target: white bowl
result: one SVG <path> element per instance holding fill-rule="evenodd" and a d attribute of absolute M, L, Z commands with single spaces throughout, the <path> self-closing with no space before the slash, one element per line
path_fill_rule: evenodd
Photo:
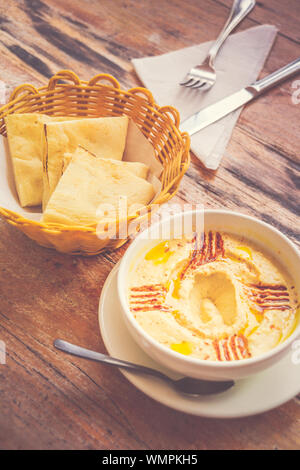
<path fill-rule="evenodd" d="M 253 358 L 224 362 L 202 360 L 178 353 L 160 344 L 148 334 L 143 329 L 135 319 L 129 308 L 127 297 L 128 279 L 128 274 L 131 266 L 149 245 L 149 239 L 158 229 L 163 230 L 170 224 L 169 220 L 164 219 L 159 222 L 150 226 L 135 239 L 127 250 L 120 264 L 118 275 L 118 291 L 124 320 L 131 335 L 142 349 L 152 358 L 168 368 L 186 376 L 211 380 L 238 379 L 251 375 L 265 369 L 280 360 L 287 351 L 292 343 L 300 334 L 300 321 L 293 333 L 281 344 L 264 354 Z M 286 270 L 293 280 L 298 297 L 300 292 L 300 253 L 296 247 L 287 237 L 271 226 L 252 217 L 224 210 L 204 210 L 204 225 L 205 231 L 212 230 L 228 232 L 245 237 L 259 244 L 266 252 L 271 254 Z M 171 217 L 171 221 L 175 224 L 193 216 L 200 215 L 202 211 L 192 211 L 177 214 Z"/>

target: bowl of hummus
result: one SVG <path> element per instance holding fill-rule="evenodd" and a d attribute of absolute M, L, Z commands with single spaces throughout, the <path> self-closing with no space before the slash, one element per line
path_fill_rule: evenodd
<path fill-rule="evenodd" d="M 216 380 L 241 378 L 269 367 L 282 357 L 300 333 L 299 282 L 300 255 L 296 247 L 281 233 L 269 225 L 251 217 L 227 211 L 210 210 L 202 212 L 183 212 L 151 226 L 134 240 L 122 259 L 118 275 L 118 290 L 125 322 L 134 339 L 147 354 L 163 365 L 181 374 L 193 377 Z M 190 222 L 198 215 L 203 216 L 201 227 Z M 179 226 L 190 228 L 186 230 L 177 231 Z"/>

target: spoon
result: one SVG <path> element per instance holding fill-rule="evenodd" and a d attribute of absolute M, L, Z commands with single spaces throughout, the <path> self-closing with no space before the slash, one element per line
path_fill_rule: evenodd
<path fill-rule="evenodd" d="M 124 368 L 134 372 L 151 375 L 159 378 L 170 384 L 178 392 L 191 396 L 197 396 L 214 394 L 226 391 L 234 385 L 234 381 L 210 381 L 185 377 L 178 380 L 174 380 L 157 370 L 140 365 L 135 364 L 130 362 L 111 357 L 107 355 L 83 348 L 60 339 L 56 339 L 53 344 L 58 349 L 64 352 L 86 359 L 88 359 L 110 365 L 116 366 L 120 368 Z"/>

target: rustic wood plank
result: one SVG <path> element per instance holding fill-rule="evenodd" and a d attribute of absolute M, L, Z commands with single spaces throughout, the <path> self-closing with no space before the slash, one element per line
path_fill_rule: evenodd
<path fill-rule="evenodd" d="M 39 247 L 12 227 L 0 221 L 0 339 L 6 340 L 8 356 L 7 365 L 0 368 L 1 411 L 0 424 L 0 447 L 15 449 L 41 448 L 156 449 L 270 449 L 274 448 L 291 449 L 300 447 L 299 421 L 300 415 L 299 397 L 279 408 L 259 416 L 231 421 L 201 419 L 176 412 L 156 403 L 134 388 L 118 371 L 63 355 L 53 349 L 51 341 L 58 336 L 100 351 L 106 351 L 98 331 L 97 306 L 103 284 L 109 272 L 125 251 L 126 247 L 93 258 L 71 257 Z M 58 0 L 9 0 L 0 6 L 0 79 L 6 83 L 9 93 L 16 85 L 27 82 L 37 85 L 45 84 L 48 77 L 60 69 L 70 68 L 85 80 L 100 72 L 113 73 L 126 88 L 140 84 L 130 63 L 130 58 L 159 54 L 215 38 L 224 22 L 232 0 L 152 1 L 140 0 L 116 1 Z M 174 202 L 203 203 L 205 207 L 225 207 L 256 216 L 277 227 L 299 245 L 299 158 L 300 154 L 299 123 L 300 106 L 292 103 L 291 97 L 293 80 L 289 80 L 247 107 L 242 113 L 218 171 L 210 172 L 194 157 Z M 260 2 L 239 29 L 265 23 L 274 24 L 281 30 L 261 75 L 269 73 L 298 56 L 300 3 L 296 0 Z"/>

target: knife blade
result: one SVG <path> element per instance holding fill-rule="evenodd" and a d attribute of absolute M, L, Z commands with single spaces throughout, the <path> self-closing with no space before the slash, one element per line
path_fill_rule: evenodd
<path fill-rule="evenodd" d="M 213 123 L 259 96 L 266 91 L 300 71 L 300 58 L 299 58 L 278 70 L 258 81 L 244 88 L 197 112 L 182 122 L 179 128 L 181 132 L 188 132 L 191 136 L 209 125 Z"/>

